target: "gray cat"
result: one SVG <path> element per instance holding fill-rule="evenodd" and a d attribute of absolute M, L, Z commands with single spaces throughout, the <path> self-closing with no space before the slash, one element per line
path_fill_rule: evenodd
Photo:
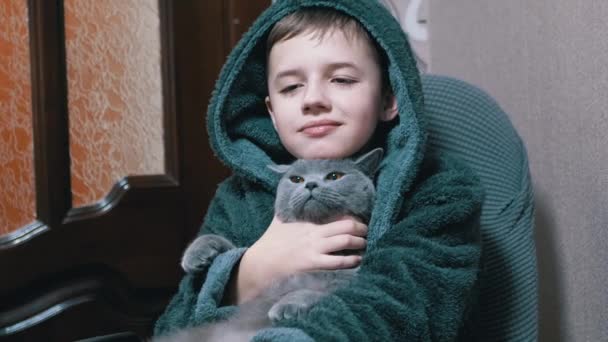
<path fill-rule="evenodd" d="M 346 216 L 355 216 L 363 222 L 369 222 L 375 193 L 373 177 L 379 166 L 383 153 L 382 149 L 375 149 L 356 160 L 298 160 L 290 165 L 273 165 L 268 167 L 282 175 L 277 190 L 275 205 L 275 215 L 284 222 L 309 222 L 317 224 L 326 224 Z M 170 336 L 156 339 L 157 342 L 218 341 L 249 341 L 259 330 L 283 319 L 297 318 L 304 314 L 320 299 L 348 281 L 355 275 L 358 268 L 337 270 L 308 272 L 296 274 L 276 282 L 255 299 L 239 306 L 239 312 L 226 321 L 184 330 Z M 216 256 L 235 247 L 231 242 L 221 236 L 208 234 L 196 238 L 185 251 L 181 265 L 186 272 L 197 272 L 209 266 Z"/>

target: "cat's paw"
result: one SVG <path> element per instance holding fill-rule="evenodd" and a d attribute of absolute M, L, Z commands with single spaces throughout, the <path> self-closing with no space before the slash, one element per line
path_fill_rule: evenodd
<path fill-rule="evenodd" d="M 316 302 L 325 295 L 325 292 L 306 289 L 301 289 L 286 294 L 272 306 L 268 313 L 269 320 L 274 323 L 284 319 L 299 319 L 307 313 Z"/>
<path fill-rule="evenodd" d="M 273 305 L 269 311 L 268 314 L 269 319 L 274 323 L 286 319 L 299 319 L 305 315 L 309 310 L 312 305 L 308 303 L 295 301 L 293 302 L 279 302 Z"/>
<path fill-rule="evenodd" d="M 235 247 L 230 241 L 218 235 L 209 234 L 201 236 L 194 240 L 188 247 L 184 253 L 181 263 L 182 268 L 188 273 L 201 271 L 207 267 L 212 263 L 216 256 Z"/>

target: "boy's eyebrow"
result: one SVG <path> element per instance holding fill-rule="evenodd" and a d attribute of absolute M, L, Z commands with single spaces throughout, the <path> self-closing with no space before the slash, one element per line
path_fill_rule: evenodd
<path fill-rule="evenodd" d="M 346 68 L 350 68 L 358 70 L 359 68 L 354 64 L 350 62 L 334 62 L 336 63 L 332 63 L 328 64 L 327 68 L 329 71 L 333 71 L 339 69 Z M 275 77 L 275 79 L 279 79 L 283 77 L 294 76 L 298 76 L 301 72 L 301 70 L 296 68 L 297 69 L 290 69 L 279 72 Z"/>
<path fill-rule="evenodd" d="M 294 76 L 296 76 L 300 74 L 302 72 L 298 69 L 288 69 L 290 70 L 285 70 L 278 73 L 275 77 L 275 79 L 279 79 L 283 77 Z"/>
<path fill-rule="evenodd" d="M 350 62 L 335 62 L 337 63 L 333 63 L 329 64 L 329 68 L 330 70 L 334 70 L 338 69 L 347 68 L 358 69 L 358 67 L 354 64 Z"/>

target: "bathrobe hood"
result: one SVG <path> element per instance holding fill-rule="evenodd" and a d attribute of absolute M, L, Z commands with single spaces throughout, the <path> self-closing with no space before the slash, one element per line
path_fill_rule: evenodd
<path fill-rule="evenodd" d="M 212 148 L 219 159 L 235 172 L 273 191 L 279 182 L 277 176 L 267 168 L 268 164 L 289 162 L 291 157 L 281 144 L 266 108 L 264 100 L 267 95 L 266 62 L 266 39 L 274 24 L 287 15 L 304 7 L 327 7 L 343 12 L 359 21 L 386 54 L 388 60 L 387 71 L 393 92 L 396 97 L 399 110 L 398 117 L 388 124 L 379 125 L 376 136 L 381 136 L 381 144 L 385 151 L 385 157 L 376 181 L 377 197 L 382 200 L 376 203 L 370 227 L 387 227 L 397 210 L 392 210 L 399 206 L 402 200 L 401 196 L 409 190 L 416 176 L 424 153 L 425 141 L 423 98 L 419 76 L 414 58 L 405 34 L 398 23 L 384 6 L 375 0 L 279 0 L 266 10 L 255 22 L 229 55 L 219 77 L 208 109 L 207 126 Z M 371 230 L 368 238 L 372 244 L 384 232 Z"/>

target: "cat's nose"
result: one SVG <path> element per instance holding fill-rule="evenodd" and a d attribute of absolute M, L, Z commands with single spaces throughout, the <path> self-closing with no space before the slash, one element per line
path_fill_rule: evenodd
<path fill-rule="evenodd" d="M 317 183 L 315 182 L 308 182 L 305 186 L 306 189 L 313 190 L 313 189 L 318 187 Z"/>

